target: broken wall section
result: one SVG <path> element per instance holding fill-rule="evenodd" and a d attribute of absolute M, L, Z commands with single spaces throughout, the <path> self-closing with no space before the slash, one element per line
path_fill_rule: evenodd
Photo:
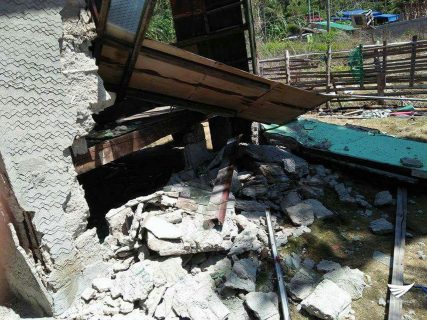
<path fill-rule="evenodd" d="M 75 139 L 86 134 L 95 125 L 90 114 L 101 110 L 109 104 L 110 97 L 103 87 L 102 81 L 97 74 L 97 67 L 89 52 L 89 45 L 96 32 L 87 12 L 81 9 L 85 6 L 84 1 L 68 0 L 20 0 L 3 0 L 0 9 L 0 96 L 0 150 L 11 187 L 22 210 L 33 214 L 33 223 L 42 250 L 45 267 L 35 266 L 30 271 L 42 288 L 33 288 L 39 292 L 39 300 L 32 303 L 44 305 L 47 299 L 54 314 L 62 313 L 84 288 L 88 266 L 102 261 L 102 250 L 96 250 L 97 242 L 92 243 L 91 251 L 85 249 L 80 238 L 87 238 L 86 225 L 88 209 L 83 192 L 77 181 L 69 149 Z M 23 270 L 10 259 L 1 258 L 11 262 L 5 267 L 11 289 L 24 298 L 29 288 L 13 281 L 24 274 L 28 275 L 29 270 Z M 27 253 L 17 248 L 24 258 L 28 258 Z M 96 270 L 102 272 L 102 266 Z"/>

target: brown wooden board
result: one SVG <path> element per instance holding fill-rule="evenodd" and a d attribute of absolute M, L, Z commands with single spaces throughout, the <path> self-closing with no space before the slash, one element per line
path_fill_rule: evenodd
<path fill-rule="evenodd" d="M 109 163 L 136 151 L 138 151 L 156 141 L 168 135 L 181 131 L 187 127 L 204 120 L 205 116 L 202 114 L 184 110 L 159 117 L 158 121 L 150 123 L 139 129 L 112 139 L 107 140 L 88 148 L 86 152 L 82 154 L 73 153 L 73 160 L 76 172 L 80 174 L 87 172 L 95 168 Z"/>
<path fill-rule="evenodd" d="M 182 105 L 182 101 L 194 103 L 194 107 L 201 111 L 206 110 L 204 105 L 214 106 L 222 110 L 228 110 L 237 117 L 249 120 L 267 123 L 285 123 L 306 112 L 326 102 L 329 98 L 321 95 L 275 82 L 194 54 L 178 48 L 155 41 L 146 39 L 143 43 L 133 74 L 129 82 L 129 91 L 136 95 L 141 92 L 138 98 L 144 99 L 143 91 L 158 95 L 164 95 L 172 99 L 176 99 L 176 105 Z M 119 44 L 104 44 L 100 61 L 99 72 L 108 88 L 113 90 L 120 82 L 128 50 Z"/>
<path fill-rule="evenodd" d="M 404 283 L 404 257 L 405 247 L 406 227 L 407 205 L 407 192 L 406 188 L 398 188 L 397 197 L 396 219 L 395 226 L 395 233 L 394 250 L 393 259 L 392 280 L 392 284 L 402 286 Z M 398 320 L 402 319 L 402 299 L 396 297 L 392 294 L 390 294 L 390 299 L 388 316 L 388 320 Z"/>

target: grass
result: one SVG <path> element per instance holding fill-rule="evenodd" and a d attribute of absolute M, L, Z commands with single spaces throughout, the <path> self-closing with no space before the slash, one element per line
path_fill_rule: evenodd
<path fill-rule="evenodd" d="M 307 39 L 297 40 L 271 40 L 264 43 L 260 43 L 258 46 L 259 53 L 261 58 L 277 57 L 284 56 L 286 50 L 289 50 L 290 55 L 315 52 L 326 52 L 328 47 L 328 43 L 331 43 L 332 49 L 333 51 L 337 51 L 353 49 L 360 44 L 360 38 L 352 36 L 349 34 L 342 32 L 333 32 L 329 35 L 324 33 L 320 34 L 314 34 L 309 42 Z"/>

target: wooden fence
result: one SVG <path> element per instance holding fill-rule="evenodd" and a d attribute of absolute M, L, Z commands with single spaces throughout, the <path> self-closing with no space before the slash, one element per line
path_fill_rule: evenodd
<path fill-rule="evenodd" d="M 360 47 L 363 59 L 359 73 L 350 67 L 349 62 L 351 51 L 345 51 L 333 52 L 329 49 L 326 53 L 313 53 L 290 56 L 288 50 L 283 57 L 258 61 L 261 76 L 297 87 L 324 93 L 329 92 L 341 95 L 347 94 L 389 96 L 402 96 L 427 94 L 427 40 L 419 41 L 415 35 L 411 42 L 389 43 L 385 42 L 381 45 L 369 45 Z M 363 98 L 357 98 L 345 97 L 339 101 L 356 100 L 370 100 Z"/>

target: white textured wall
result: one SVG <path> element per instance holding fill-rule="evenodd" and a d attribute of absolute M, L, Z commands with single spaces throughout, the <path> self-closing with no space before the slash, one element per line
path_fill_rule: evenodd
<path fill-rule="evenodd" d="M 92 263 L 98 264 L 102 257 L 96 237 L 90 253 L 76 248 L 77 238 L 85 232 L 88 209 L 82 189 L 78 184 L 68 149 L 75 138 L 83 135 L 94 126 L 90 113 L 103 108 L 108 97 L 96 72 L 95 63 L 86 51 L 94 34 L 93 26 L 88 25 L 88 15 L 80 11 L 79 1 L 51 0 L 1 0 L 0 7 L 0 149 L 13 190 L 22 209 L 34 213 L 33 223 L 40 237 L 43 251 L 50 270 L 49 274 L 40 271 L 40 276 L 53 299 L 54 313 L 61 313 L 69 306 L 77 293 L 85 287 L 84 270 Z"/>

